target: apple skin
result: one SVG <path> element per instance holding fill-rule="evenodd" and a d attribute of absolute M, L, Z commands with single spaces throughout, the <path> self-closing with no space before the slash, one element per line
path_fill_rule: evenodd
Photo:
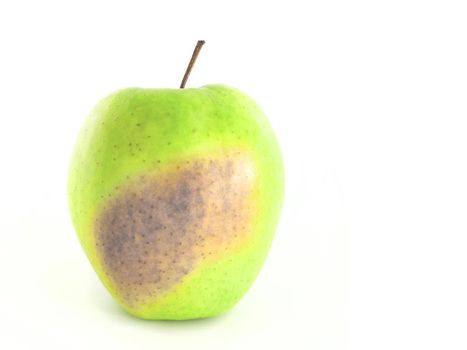
<path fill-rule="evenodd" d="M 73 223 L 81 245 L 101 281 L 116 301 L 129 313 L 140 318 L 180 320 L 215 316 L 225 312 L 235 305 L 251 286 L 265 260 L 275 232 L 283 202 L 284 184 L 283 162 L 276 137 L 264 114 L 255 102 L 239 90 L 221 85 L 209 85 L 195 89 L 153 89 L 131 88 L 120 90 L 101 100 L 92 111 L 81 130 L 75 146 L 70 166 L 68 189 L 69 206 Z"/>

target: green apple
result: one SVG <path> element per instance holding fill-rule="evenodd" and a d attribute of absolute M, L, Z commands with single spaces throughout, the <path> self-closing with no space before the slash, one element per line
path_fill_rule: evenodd
<path fill-rule="evenodd" d="M 69 178 L 69 205 L 73 223 L 82 247 L 100 279 L 116 301 L 131 314 L 146 319 L 190 319 L 214 316 L 229 310 L 245 293 L 252 284 L 265 260 L 274 235 L 283 200 L 284 178 L 283 163 L 276 137 L 264 114 L 253 100 L 238 90 L 223 85 L 208 85 L 197 89 L 152 89 L 130 88 L 117 91 L 99 102 L 86 120 L 77 140 L 71 162 Z"/>

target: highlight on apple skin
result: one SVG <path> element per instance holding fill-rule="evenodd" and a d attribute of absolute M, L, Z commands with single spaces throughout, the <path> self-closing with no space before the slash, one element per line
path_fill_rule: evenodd
<path fill-rule="evenodd" d="M 227 311 L 241 298 L 252 284 L 265 260 L 275 232 L 283 200 L 284 184 L 283 162 L 276 137 L 264 114 L 255 102 L 239 90 L 221 85 L 209 85 L 195 89 L 151 89 L 131 88 L 118 91 L 100 101 L 90 114 L 80 132 L 71 160 L 68 187 L 70 212 L 80 243 L 101 281 L 116 301 L 131 314 L 141 318 L 180 320 L 215 316 Z"/>

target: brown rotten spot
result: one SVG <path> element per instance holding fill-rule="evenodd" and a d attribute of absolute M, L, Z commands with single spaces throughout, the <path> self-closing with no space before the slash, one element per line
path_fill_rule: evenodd
<path fill-rule="evenodd" d="M 139 303 L 149 297 L 158 295 L 174 286 L 199 263 L 227 250 L 240 241 L 250 232 L 251 222 L 254 215 L 253 201 L 249 198 L 252 194 L 255 182 L 253 161 L 244 154 L 236 153 L 220 159 L 202 159 L 191 162 L 180 163 L 174 170 L 152 175 L 142 176 L 117 193 L 108 203 L 98 219 L 96 229 L 96 247 L 106 273 L 129 304 Z"/>

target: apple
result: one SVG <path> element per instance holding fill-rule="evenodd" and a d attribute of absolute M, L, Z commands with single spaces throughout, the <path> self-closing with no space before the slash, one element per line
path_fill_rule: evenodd
<path fill-rule="evenodd" d="M 199 41 L 180 89 L 155 89 L 129 88 L 118 91 L 100 101 L 86 120 L 77 140 L 70 165 L 68 189 L 71 217 L 81 245 L 101 281 L 116 301 L 132 315 L 146 319 L 170 319 L 177 320 L 210 317 L 226 312 L 246 293 L 261 269 L 273 239 L 283 200 L 284 184 L 283 162 L 276 137 L 265 115 L 253 100 L 239 90 L 221 85 L 209 85 L 198 88 L 183 88 L 201 45 Z"/>

